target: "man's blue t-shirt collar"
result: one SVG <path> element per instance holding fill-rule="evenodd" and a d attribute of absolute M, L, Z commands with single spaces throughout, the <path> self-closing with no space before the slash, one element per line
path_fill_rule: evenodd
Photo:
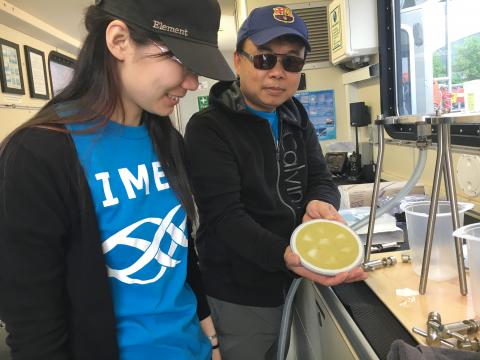
<path fill-rule="evenodd" d="M 275 142 L 278 142 L 279 135 L 278 116 L 277 112 L 276 111 L 270 112 L 259 111 L 254 109 L 247 105 L 247 108 L 251 113 L 268 121 L 271 127 Z"/>

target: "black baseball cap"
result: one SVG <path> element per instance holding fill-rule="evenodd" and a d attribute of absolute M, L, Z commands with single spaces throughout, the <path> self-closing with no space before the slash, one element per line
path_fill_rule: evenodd
<path fill-rule="evenodd" d="M 237 46 L 248 37 L 257 46 L 263 45 L 283 35 L 294 35 L 300 38 L 305 44 L 307 50 L 310 50 L 310 45 L 308 39 L 308 30 L 306 25 L 302 19 L 291 9 L 283 5 L 267 5 L 269 6 L 260 7 L 253 9 L 242 25 L 238 32 L 237 39 Z"/>
<path fill-rule="evenodd" d="M 235 76 L 218 48 L 217 36 L 219 27 L 221 11 L 217 0 L 97 0 L 95 4 L 112 16 L 150 32 L 168 46 L 175 56 L 179 58 L 185 66 L 197 74 L 210 78 L 220 80 L 234 80 Z"/>

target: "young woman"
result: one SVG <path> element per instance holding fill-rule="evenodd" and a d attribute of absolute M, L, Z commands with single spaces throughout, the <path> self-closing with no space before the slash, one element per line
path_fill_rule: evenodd
<path fill-rule="evenodd" d="M 73 81 L 33 117 L 4 140 L 0 148 L 0 318 L 5 321 L 13 359 L 145 360 L 152 359 L 219 359 L 218 344 L 203 292 L 192 242 L 188 240 L 190 221 L 195 221 L 195 211 L 185 164 L 182 138 L 172 125 L 168 117 L 181 97 L 198 86 L 197 73 L 221 80 L 232 79 L 233 75 L 216 46 L 220 12 L 217 0 L 102 0 L 87 9 L 85 21 L 88 34 L 78 57 Z"/>

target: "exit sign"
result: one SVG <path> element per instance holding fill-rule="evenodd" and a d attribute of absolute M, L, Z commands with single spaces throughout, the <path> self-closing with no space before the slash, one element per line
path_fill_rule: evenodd
<path fill-rule="evenodd" d="M 197 98 L 198 102 L 198 106 L 199 110 L 201 110 L 207 108 L 209 104 L 208 97 L 209 96 L 198 96 Z"/>

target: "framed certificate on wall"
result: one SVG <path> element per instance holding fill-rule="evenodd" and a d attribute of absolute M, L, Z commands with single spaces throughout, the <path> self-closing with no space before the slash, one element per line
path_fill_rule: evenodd
<path fill-rule="evenodd" d="M 33 98 L 45 99 L 49 99 L 49 94 L 46 69 L 45 57 L 43 52 L 33 48 L 25 45 L 24 48 L 25 52 L 26 64 L 29 88 L 30 96 Z"/>
<path fill-rule="evenodd" d="M 9 41 L 0 38 L 0 80 L 2 91 L 3 93 L 25 94 L 21 62 L 19 49 L 19 45 Z"/>

